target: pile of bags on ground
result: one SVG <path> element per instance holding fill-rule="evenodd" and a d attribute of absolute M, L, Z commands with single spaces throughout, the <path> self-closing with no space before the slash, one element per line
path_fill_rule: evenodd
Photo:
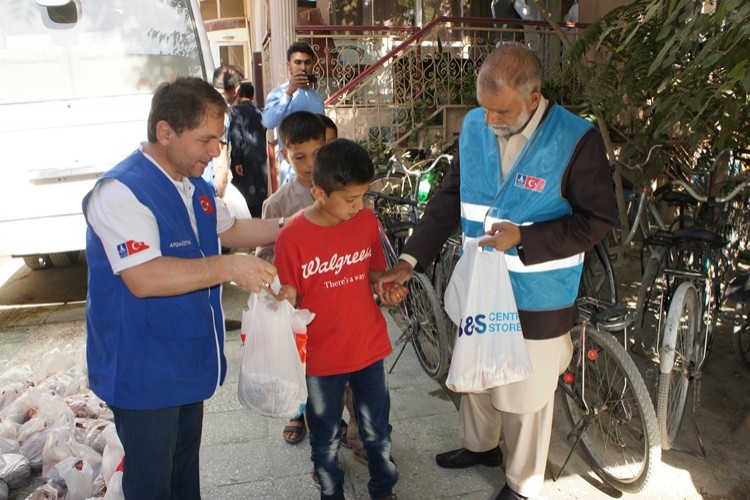
<path fill-rule="evenodd" d="M 95 396 L 87 386 L 86 364 L 82 351 L 67 346 L 61 350 L 56 348 L 44 355 L 34 369 L 28 365 L 13 366 L 6 361 L 0 361 L 0 500 L 8 500 L 9 491 L 27 484 L 33 472 L 40 472 L 45 483 L 29 494 L 26 500 L 82 500 L 93 499 L 122 500 L 121 479 L 124 452 L 115 430 L 112 413 L 100 399 Z"/>

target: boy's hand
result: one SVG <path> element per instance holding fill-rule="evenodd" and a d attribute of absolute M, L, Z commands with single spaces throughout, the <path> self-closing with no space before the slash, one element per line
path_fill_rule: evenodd
<path fill-rule="evenodd" d="M 278 294 L 275 294 L 274 297 L 277 301 L 287 300 L 296 308 L 298 304 L 297 300 L 298 296 L 296 289 L 290 285 L 282 285 Z"/>
<path fill-rule="evenodd" d="M 382 304 L 389 305 L 394 305 L 399 303 L 406 298 L 409 292 L 408 288 L 395 282 L 387 282 L 382 285 L 381 291 L 377 292 Z"/>

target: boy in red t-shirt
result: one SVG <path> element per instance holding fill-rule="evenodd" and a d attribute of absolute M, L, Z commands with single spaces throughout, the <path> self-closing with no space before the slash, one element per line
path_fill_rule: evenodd
<path fill-rule="evenodd" d="M 391 458 L 391 426 L 389 422 L 390 402 L 384 359 L 392 350 L 384 317 L 373 297 L 373 285 L 385 269 L 386 264 L 381 245 L 376 218 L 372 211 L 364 208 L 364 196 L 374 175 L 374 166 L 366 151 L 353 141 L 338 139 L 322 147 L 315 158 L 312 177 L 314 205 L 287 224 L 276 239 L 274 261 L 283 285 L 279 296 L 315 313 L 316 317 L 308 327 L 307 362 L 308 398 L 306 412 L 314 465 L 321 487 L 321 498 L 343 498 L 343 473 L 337 464 L 340 443 L 341 395 L 345 384 L 349 382 L 367 456 L 370 475 L 368 490 L 372 498 L 391 498 L 399 475 Z M 384 304 L 398 303 L 406 297 L 407 288 L 397 285 L 379 297 Z"/>

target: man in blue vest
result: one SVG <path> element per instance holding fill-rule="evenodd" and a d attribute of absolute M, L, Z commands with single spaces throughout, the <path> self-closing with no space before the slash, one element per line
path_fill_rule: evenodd
<path fill-rule="evenodd" d="M 273 242 L 284 219 L 234 219 L 211 187 L 200 176 L 220 150 L 220 141 L 225 135 L 226 100 L 208 83 L 198 78 L 180 78 L 159 86 L 154 93 L 147 128 L 148 141 L 103 176 L 82 202 L 88 226 L 86 251 L 89 268 L 87 310 L 87 358 L 90 388 L 113 409 L 117 432 L 125 451 L 123 490 L 127 499 L 200 499 L 199 452 L 202 429 L 203 403 L 223 382 L 227 368 L 223 350 L 225 331 L 221 304 L 222 282 L 231 281 L 254 292 L 271 283 L 277 272 L 272 265 L 251 255 L 221 255 L 220 247 L 249 248 Z"/>
<path fill-rule="evenodd" d="M 554 394 L 558 377 L 569 363 L 573 349 L 568 333 L 578 317 L 575 301 L 580 279 L 584 252 L 602 238 L 617 220 L 607 157 L 600 134 L 587 122 L 546 99 L 540 91 L 542 76 L 541 62 L 526 47 L 506 44 L 490 54 L 481 67 L 477 83 L 477 96 L 481 107 L 469 112 L 464 121 L 457 154 L 440 191 L 430 201 L 398 264 L 380 280 L 378 287 L 391 280 L 403 283 L 411 278 L 413 267 L 426 268 L 460 221 L 465 240 L 476 239 L 481 247 L 491 247 L 504 252 L 534 375 L 527 379 L 476 394 L 462 394 L 459 412 L 461 448 L 436 455 L 438 465 L 445 468 L 463 468 L 476 465 L 500 466 L 503 458 L 498 445 L 502 431 L 508 453 L 505 470 L 506 484 L 496 498 L 504 500 L 536 496 L 542 488 L 552 425 Z"/>

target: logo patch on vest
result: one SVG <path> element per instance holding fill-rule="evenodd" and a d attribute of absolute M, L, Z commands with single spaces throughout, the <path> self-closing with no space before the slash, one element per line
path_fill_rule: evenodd
<path fill-rule="evenodd" d="M 515 187 L 539 192 L 543 192 L 546 182 L 546 180 L 540 178 L 518 173 L 516 177 L 515 182 Z"/>
<path fill-rule="evenodd" d="M 214 213 L 214 209 L 212 204 L 211 203 L 208 195 L 203 195 L 199 197 L 199 201 L 202 208 L 205 214 L 209 215 Z"/>
<path fill-rule="evenodd" d="M 151 248 L 144 242 L 138 242 L 134 240 L 128 240 L 128 241 L 121 243 L 117 245 L 117 250 L 120 258 L 124 258 L 139 252 Z"/>

